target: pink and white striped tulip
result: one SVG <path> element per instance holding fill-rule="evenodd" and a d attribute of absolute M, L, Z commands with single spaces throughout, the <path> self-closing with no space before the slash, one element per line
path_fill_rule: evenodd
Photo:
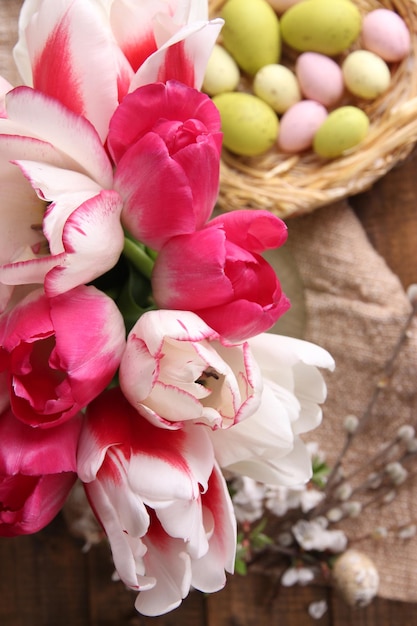
<path fill-rule="evenodd" d="M 222 429 L 244 420 L 259 407 L 262 386 L 260 372 L 247 343 L 230 343 L 209 327 L 196 315 L 187 311 L 158 310 L 148 312 L 141 316 L 129 334 L 125 351 L 122 357 L 119 370 L 119 381 L 124 394 L 135 409 L 155 425 L 171 429 L 180 429 L 189 421 L 208 425 L 214 429 Z"/>
<path fill-rule="evenodd" d="M 76 478 L 76 453 L 81 424 L 81 415 L 74 416 L 71 420 L 52 429 L 35 429 L 17 420 L 10 409 L 0 414 L 0 536 L 8 537 L 38 532 L 52 520 L 62 507 Z"/>
<path fill-rule="evenodd" d="M 16 417 L 23 422 L 32 426 L 52 427 L 64 422 L 81 410 L 109 384 L 117 369 L 125 344 L 125 329 L 122 316 L 113 301 L 102 292 L 93 287 L 81 286 L 59 296 L 47 298 L 42 289 L 33 291 L 0 318 L 0 372 L 6 372 L 11 407 Z"/>
<path fill-rule="evenodd" d="M 86 117 L 96 128 L 103 142 L 107 135 L 109 121 L 118 104 L 128 92 L 142 85 L 172 78 L 199 89 L 202 83 L 207 62 L 222 25 L 222 20 L 208 20 L 207 0 L 170 0 L 166 2 L 159 0 L 139 0 L 135 2 L 123 0 L 24 0 L 19 21 L 19 39 L 14 51 L 16 64 L 25 83 L 59 100 L 79 115 Z"/>
<path fill-rule="evenodd" d="M 189 591 L 191 586 L 208 592 L 220 589 L 225 584 L 225 570 L 233 571 L 236 542 L 236 525 L 232 506 L 224 480 L 216 465 L 207 429 L 190 424 L 176 431 L 158 428 L 137 413 L 124 397 L 118 387 L 105 392 L 89 405 L 79 445 L 78 458 L 78 475 L 84 483 L 89 500 L 108 537 L 117 573 L 127 586 L 140 592 L 136 604 L 137 610 L 146 615 L 162 614 L 178 606 Z"/>
<path fill-rule="evenodd" d="M 233 341 L 240 341 L 269 329 L 289 307 L 289 301 L 283 293 L 274 270 L 260 254 L 266 250 L 275 248 L 284 244 L 287 238 L 287 229 L 283 221 L 269 212 L 261 210 L 255 211 L 247 209 L 221 215 L 209 221 L 204 228 L 192 233 L 170 238 L 159 252 L 152 274 L 152 286 L 155 301 L 160 308 L 193 311 L 221 335 Z"/>
<path fill-rule="evenodd" d="M 87 120 L 71 112 L 58 102 L 27 87 L 18 87 L 6 95 L 7 118 L 0 119 L 0 216 L 2 227 L 0 253 L 0 311 L 5 309 L 15 284 L 43 284 L 48 295 L 53 296 L 93 280 L 114 266 L 123 250 L 124 236 L 120 220 L 122 200 L 112 188 L 113 179 L 112 166 L 96 132 Z"/>
<path fill-rule="evenodd" d="M 215 449 L 215 455 L 221 467 L 231 472 L 250 477 L 260 482 L 291 487 L 308 481 L 311 477 L 312 472 L 310 455 L 300 436 L 319 426 L 322 416 L 321 404 L 326 399 L 326 385 L 322 375 L 318 368 L 334 369 L 334 361 L 327 351 L 314 344 L 298 339 L 268 333 L 264 333 L 250 339 L 248 343 L 262 372 L 264 385 L 261 403 L 257 411 L 246 420 L 235 425 L 226 431 L 211 432 L 210 436 Z"/>
<path fill-rule="evenodd" d="M 110 123 L 108 142 L 109 151 L 116 165 L 114 186 L 123 199 L 122 222 L 125 227 L 136 239 L 157 250 L 170 238 L 182 233 L 191 233 L 204 226 L 211 214 L 218 195 L 220 158 L 222 138 L 219 112 L 208 96 L 177 81 L 145 85 L 127 96 L 116 111 Z"/>

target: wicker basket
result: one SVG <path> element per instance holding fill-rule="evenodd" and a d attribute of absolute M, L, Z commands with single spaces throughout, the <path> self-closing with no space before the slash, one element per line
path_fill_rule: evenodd
<path fill-rule="evenodd" d="M 411 33 L 411 53 L 404 61 L 392 67 L 392 80 L 389 90 L 372 102 L 360 101 L 350 96 L 347 102 L 358 105 L 368 114 L 371 123 L 369 133 L 361 145 L 335 160 L 324 160 L 310 151 L 297 155 L 287 155 L 274 148 L 261 156 L 253 157 L 242 157 L 234 155 L 225 149 L 222 154 L 219 205 L 221 209 L 227 211 L 248 207 L 267 209 L 283 218 L 310 212 L 319 207 L 365 190 L 386 173 L 396 164 L 408 156 L 417 140 L 417 0 L 358 0 L 354 2 L 363 15 L 376 8 L 387 8 L 395 11 L 404 19 Z M 209 4 L 212 17 L 219 14 L 224 0 L 211 0 Z M 293 63 L 288 55 L 289 66 Z M 287 52 L 283 49 L 283 60 Z"/>

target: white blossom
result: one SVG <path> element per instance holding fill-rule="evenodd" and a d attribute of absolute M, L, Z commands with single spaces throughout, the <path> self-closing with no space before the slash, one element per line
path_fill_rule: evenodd
<path fill-rule="evenodd" d="M 314 572 L 312 568 L 304 567 L 289 567 L 283 574 L 281 578 L 281 584 L 286 587 L 292 586 L 296 584 L 306 585 L 314 579 Z"/>
<path fill-rule="evenodd" d="M 315 550 L 322 551 L 329 550 L 335 553 L 341 552 L 346 548 L 347 542 L 347 538 L 344 532 L 340 530 L 329 530 L 324 528 L 315 520 L 310 521 L 302 519 L 292 526 L 292 531 L 299 545 L 307 551 Z"/>

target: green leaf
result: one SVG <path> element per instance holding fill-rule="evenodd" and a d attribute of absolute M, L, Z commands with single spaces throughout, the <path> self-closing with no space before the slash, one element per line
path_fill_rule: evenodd
<path fill-rule="evenodd" d="M 240 559 L 236 558 L 235 563 L 235 573 L 236 573 L 243 576 L 247 574 L 247 566 L 246 562 L 242 559 Z"/>
<path fill-rule="evenodd" d="M 323 488 L 326 483 L 326 479 L 332 469 L 323 461 L 317 457 L 313 457 L 312 462 L 312 468 L 313 474 L 311 479 L 311 483 L 315 485 L 315 486 L 319 488 Z"/>
<path fill-rule="evenodd" d="M 152 298 L 152 290 L 150 281 L 140 273 L 129 263 L 127 277 L 122 288 L 119 296 L 116 302 L 123 316 L 125 323 L 127 334 L 131 329 L 142 314 L 148 311 L 156 308 Z"/>

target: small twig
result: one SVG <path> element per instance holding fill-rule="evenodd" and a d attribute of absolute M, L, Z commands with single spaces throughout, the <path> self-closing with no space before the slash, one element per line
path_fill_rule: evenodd
<path fill-rule="evenodd" d="M 405 342 L 408 338 L 408 333 L 410 326 L 417 311 L 417 298 L 411 298 L 412 308 L 407 318 L 402 331 L 396 343 L 390 356 L 383 367 L 382 374 L 376 384 L 370 399 L 359 421 L 359 425 L 353 433 L 348 433 L 343 447 L 328 477 L 324 492 L 327 496 L 330 493 L 334 486 L 339 480 L 339 472 L 344 458 L 347 452 L 350 448 L 355 438 L 364 428 L 371 416 L 376 403 L 381 393 L 388 385 L 393 372 L 395 362 Z M 324 507 L 324 500 L 311 513 L 309 516 L 315 516 L 321 512 Z"/>

